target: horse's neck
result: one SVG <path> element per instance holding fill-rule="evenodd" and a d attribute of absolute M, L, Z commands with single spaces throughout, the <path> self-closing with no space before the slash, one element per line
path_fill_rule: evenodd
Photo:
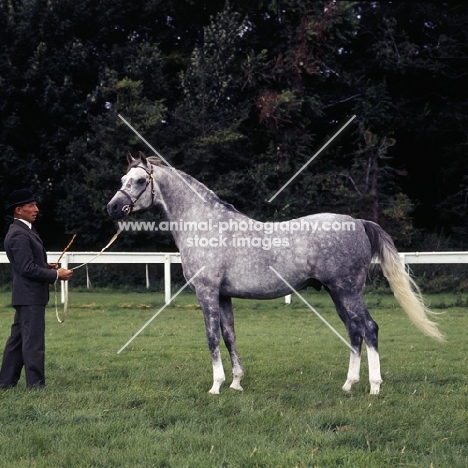
<path fill-rule="evenodd" d="M 199 219 L 207 216 L 212 215 L 223 208 L 223 204 L 213 192 L 200 182 L 188 175 L 180 171 L 163 166 L 154 171 L 160 192 L 162 209 L 165 213 L 166 217 L 169 221 L 177 221 L 181 219 L 188 220 L 195 218 Z"/>

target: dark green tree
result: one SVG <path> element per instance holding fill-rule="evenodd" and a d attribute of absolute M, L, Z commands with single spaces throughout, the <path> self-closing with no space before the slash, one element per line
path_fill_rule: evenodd
<path fill-rule="evenodd" d="M 157 102 L 164 98 L 171 98 L 166 82 L 162 76 L 163 62 L 158 48 L 157 35 L 165 39 L 167 30 L 160 27 L 167 20 L 162 12 L 156 15 L 155 2 L 138 2 L 134 4 L 107 1 L 91 2 L 87 0 L 55 2 L 36 1 L 26 2 L 5 2 L 1 3 L 2 41 L 0 90 L 2 94 L 0 142 L 1 147 L 0 162 L 3 199 L 13 188 L 28 186 L 42 197 L 44 238 L 48 246 L 59 248 L 63 243 L 64 232 L 71 233 L 78 225 L 85 234 L 80 242 L 101 240 L 105 236 L 93 216 L 97 213 L 82 203 L 87 198 L 96 203 L 101 200 L 95 195 L 101 188 L 91 176 L 97 160 L 105 161 L 110 149 L 101 144 L 103 140 L 101 122 L 106 119 L 119 94 L 122 101 L 120 112 L 126 113 L 124 94 L 137 94 L 143 109 L 135 108 L 128 110 L 128 117 L 138 119 L 131 112 L 142 112 L 141 119 L 161 117 L 161 108 Z M 119 159 L 118 148 L 122 159 L 131 137 L 127 139 L 115 140 L 114 157 Z M 106 130 L 108 136 L 119 123 L 115 118 Z M 88 192 L 88 197 L 83 197 L 84 186 Z M 98 212 L 103 216 L 102 205 Z M 145 26 L 146 20 L 152 27 Z"/>
<path fill-rule="evenodd" d="M 0 2 L 0 197 L 3 202 L 11 189 L 28 185 L 43 197 L 43 233 L 48 246 L 59 249 L 75 230 L 80 234 L 77 246 L 89 249 L 106 241 L 115 227 L 105 214 L 105 202 L 117 187 L 125 165 L 125 151 L 150 151 L 117 116 L 123 114 L 174 165 L 201 179 L 222 197 L 250 215 L 262 219 L 284 219 L 320 211 L 338 211 L 377 220 L 405 247 L 412 240 L 423 245 L 427 232 L 442 232 L 460 248 L 466 245 L 467 102 L 466 73 L 468 7 L 462 2 L 357 2 L 299 0 L 204 2 L 198 0 L 168 1 L 14 0 Z M 350 127 L 271 203 L 267 201 L 352 114 L 358 116 Z M 145 248 L 151 240 L 141 235 L 123 239 L 129 248 Z"/>
<path fill-rule="evenodd" d="M 251 96 L 245 86 L 244 63 L 249 50 L 249 38 L 252 32 L 249 21 L 226 4 L 225 8 L 216 15 L 211 17 L 210 23 L 203 28 L 203 34 L 192 53 L 187 68 L 180 73 L 182 97 L 172 116 L 172 121 L 179 138 L 177 147 L 173 154 L 173 160 L 178 166 L 207 184 L 223 198 L 227 198 L 241 208 L 246 203 L 242 198 L 242 191 L 237 192 L 242 173 L 249 165 L 252 158 L 252 143 L 243 130 L 244 123 L 248 117 L 252 105 Z"/>

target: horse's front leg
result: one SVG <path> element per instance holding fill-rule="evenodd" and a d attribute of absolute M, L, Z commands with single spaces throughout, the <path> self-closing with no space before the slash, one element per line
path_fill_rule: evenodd
<path fill-rule="evenodd" d="M 205 325 L 208 344 L 212 359 L 213 371 L 213 386 L 208 392 L 212 394 L 219 394 L 221 386 L 225 380 L 225 375 L 220 352 L 220 312 L 218 292 L 208 293 L 205 289 L 205 292 L 201 292 L 197 291 L 197 296 L 204 314 Z"/>
<path fill-rule="evenodd" d="M 233 380 L 230 386 L 231 389 L 242 391 L 241 381 L 244 375 L 244 371 L 239 358 L 236 346 L 236 338 L 234 324 L 234 316 L 232 306 L 232 299 L 229 297 L 220 297 L 220 301 L 221 327 L 224 342 L 229 352 L 232 364 Z"/>
<path fill-rule="evenodd" d="M 211 356 L 212 354 L 213 372 L 213 383 L 212 387 L 209 391 L 209 393 L 214 394 L 220 394 L 220 389 L 222 385 L 225 380 L 225 375 L 221 357 L 219 348 L 219 344 L 214 350 L 210 345 Z"/>

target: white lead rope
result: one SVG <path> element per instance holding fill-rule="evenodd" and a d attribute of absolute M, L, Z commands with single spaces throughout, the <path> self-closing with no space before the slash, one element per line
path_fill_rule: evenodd
<path fill-rule="evenodd" d="M 92 262 L 97 258 L 114 243 L 117 238 L 121 232 L 120 228 L 114 235 L 106 246 L 94 257 L 90 260 L 84 263 L 70 269 L 73 270 L 78 269 Z"/>
<path fill-rule="evenodd" d="M 59 323 L 63 323 L 66 319 L 68 308 L 68 288 L 64 286 L 64 303 L 63 318 L 61 319 L 59 315 L 57 303 L 57 291 L 56 287 L 57 281 L 54 283 L 55 301 L 55 306 L 56 316 Z M 70 270 L 75 270 L 87 265 L 92 262 L 97 258 L 115 242 L 121 232 L 120 228 L 114 235 L 106 246 L 94 257 L 90 260 L 84 263 L 74 267 Z M 72 239 L 60 256 L 57 262 L 58 264 L 61 259 L 73 242 L 76 236 L 75 234 Z"/>

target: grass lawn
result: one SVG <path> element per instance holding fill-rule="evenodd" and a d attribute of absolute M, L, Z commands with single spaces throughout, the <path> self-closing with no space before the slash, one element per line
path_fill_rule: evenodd
<path fill-rule="evenodd" d="M 367 293 L 366 300 L 373 317 L 380 325 L 380 355 L 383 380 L 380 396 L 369 395 L 366 355 L 361 366 L 361 382 L 347 395 L 341 389 L 347 373 L 349 349 L 295 297 L 291 306 L 285 306 L 283 300 L 261 301 L 234 301 L 239 352 L 245 368 L 244 393 L 229 389 L 231 369 L 226 349 L 222 349 L 227 380 L 219 395 L 208 395 L 212 382 L 211 360 L 207 348 L 202 313 L 193 294 L 185 292 L 118 356 L 117 352 L 163 304 L 163 293 L 104 291 L 76 291 L 71 286 L 68 318 L 64 324 L 57 323 L 53 306 L 47 309 L 46 391 L 25 390 L 24 375 L 15 389 L 0 392 L 0 466 L 10 467 L 280 467 L 468 467 L 468 295 L 443 295 L 427 296 L 432 308 L 442 313 L 438 320 L 449 341 L 442 345 L 424 336 L 412 326 L 391 295 Z M 346 338 L 345 332 L 326 293 L 305 292 L 305 297 Z M 0 348 L 7 338 L 13 314 L 8 291 L 0 293 Z"/>

